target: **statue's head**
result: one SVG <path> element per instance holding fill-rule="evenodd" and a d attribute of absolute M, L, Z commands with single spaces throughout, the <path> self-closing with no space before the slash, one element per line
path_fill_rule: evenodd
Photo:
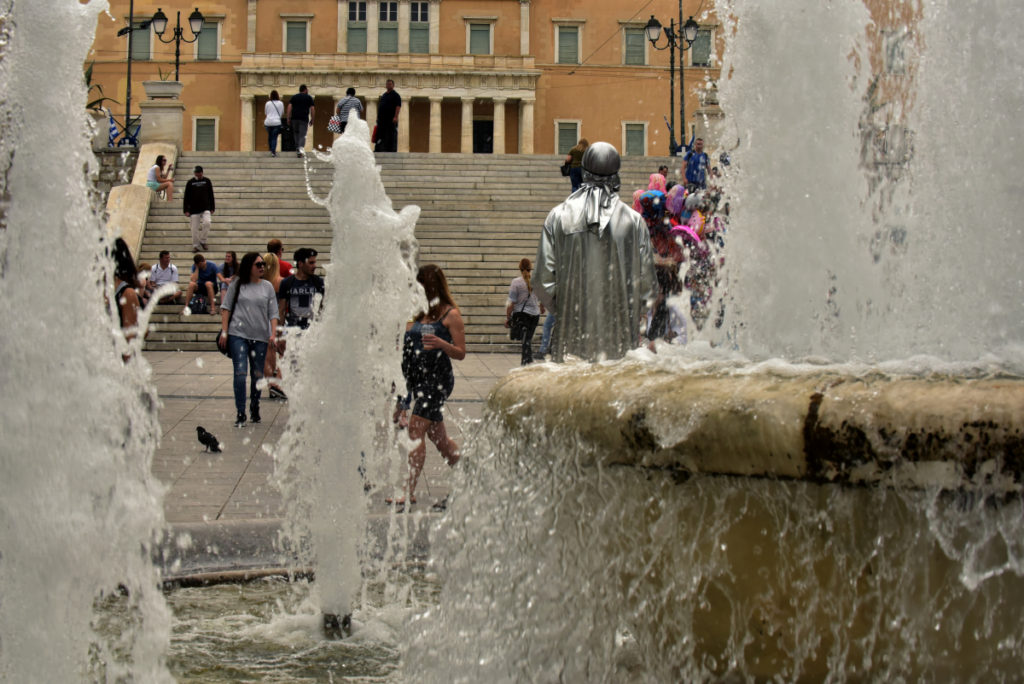
<path fill-rule="evenodd" d="M 582 168 L 596 176 L 610 176 L 619 172 L 620 165 L 620 157 L 615 147 L 606 142 L 595 142 L 587 148 L 582 158 Z"/>

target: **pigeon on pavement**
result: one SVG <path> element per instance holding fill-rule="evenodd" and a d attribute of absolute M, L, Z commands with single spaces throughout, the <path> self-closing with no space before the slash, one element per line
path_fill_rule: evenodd
<path fill-rule="evenodd" d="M 203 451 L 217 452 L 217 453 L 221 452 L 218 439 L 211 433 L 207 431 L 201 426 L 196 426 L 198 441 L 207 448 Z"/>

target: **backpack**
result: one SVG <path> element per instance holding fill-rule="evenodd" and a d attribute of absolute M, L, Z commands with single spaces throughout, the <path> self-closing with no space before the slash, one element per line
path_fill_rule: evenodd
<path fill-rule="evenodd" d="M 205 296 L 197 292 L 193 296 L 189 302 L 188 307 L 191 312 L 201 311 L 206 312 L 208 308 Z"/>

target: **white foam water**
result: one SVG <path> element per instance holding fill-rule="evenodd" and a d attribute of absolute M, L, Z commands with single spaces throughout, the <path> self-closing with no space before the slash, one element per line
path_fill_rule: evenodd
<path fill-rule="evenodd" d="M 361 573 L 371 558 L 382 555 L 366 548 L 367 485 L 372 490 L 394 480 L 393 469 L 403 464 L 390 418 L 396 391 L 404 388 L 398 351 L 408 317 L 425 301 L 415 278 L 416 241 L 413 232 L 419 209 L 413 205 L 395 213 L 384 190 L 369 141 L 369 129 L 365 122 L 352 116 L 344 134 L 335 141 L 328 154 L 316 154 L 334 166 L 333 186 L 324 203 L 330 210 L 334 232 L 322 314 L 316 324 L 295 339 L 288 339 L 290 364 L 286 386 L 289 397 L 289 423 L 274 452 L 289 523 L 289 543 L 302 550 L 310 540 L 317 580 L 315 586 L 323 611 L 340 616 L 351 612 L 363 597 Z"/>
<path fill-rule="evenodd" d="M 163 524 L 162 489 L 151 474 L 151 460 L 158 438 L 157 399 L 146 362 L 139 356 L 139 342 L 125 344 L 114 307 L 113 270 L 100 213 L 93 201 L 91 178 L 97 167 L 90 143 L 91 129 L 81 106 L 87 99 L 82 73 L 102 3 L 8 1 L 0 3 L 0 206 L 0 310 L 2 317 L 0 377 L 0 473 L 0 679 L 7 681 L 171 681 L 163 662 L 171 624 L 150 559 L 152 544 Z M 94 628 L 94 603 L 119 592 L 129 593 L 124 629 L 100 635 Z"/>

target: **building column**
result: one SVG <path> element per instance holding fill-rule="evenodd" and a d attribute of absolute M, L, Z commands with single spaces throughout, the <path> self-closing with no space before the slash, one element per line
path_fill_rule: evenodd
<path fill-rule="evenodd" d="M 240 150 L 248 152 L 254 151 L 254 96 L 250 95 L 241 95 L 241 117 L 240 140 Z"/>
<path fill-rule="evenodd" d="M 428 11 L 429 54 L 439 54 L 439 37 L 440 15 L 440 0 L 430 0 Z"/>
<path fill-rule="evenodd" d="M 373 127 L 375 126 L 377 117 L 378 100 L 376 99 L 367 98 L 365 109 L 366 120 L 372 134 Z"/>
<path fill-rule="evenodd" d="M 530 0 L 520 0 L 520 55 L 530 55 Z"/>
<path fill-rule="evenodd" d="M 461 97 L 462 105 L 461 139 L 460 152 L 466 154 L 473 152 L 473 108 L 475 97 L 469 96 Z"/>
<path fill-rule="evenodd" d="M 367 0 L 367 54 L 375 54 L 379 52 L 379 5 L 378 0 Z"/>
<path fill-rule="evenodd" d="M 409 130 L 410 120 L 411 97 L 404 100 L 399 112 L 397 152 L 409 152 L 410 148 L 410 134 Z"/>
<path fill-rule="evenodd" d="M 409 51 L 409 32 L 411 13 L 410 0 L 399 0 L 398 13 L 398 52 L 406 55 Z"/>
<path fill-rule="evenodd" d="M 336 51 L 340 54 L 347 52 L 347 35 L 348 13 L 348 4 L 347 0 L 337 0 L 337 32 Z"/>
<path fill-rule="evenodd" d="M 436 154 L 441 152 L 442 129 L 442 98 L 439 96 L 433 96 L 429 97 L 430 105 L 429 134 L 428 152 L 432 154 Z"/>
<path fill-rule="evenodd" d="M 535 98 L 521 100 L 520 105 L 520 148 L 519 152 L 522 154 L 533 154 L 534 146 L 534 114 Z"/>
<path fill-rule="evenodd" d="M 247 7 L 247 23 L 246 46 L 247 52 L 253 53 L 256 49 L 257 11 L 257 0 L 248 0 Z"/>
<path fill-rule="evenodd" d="M 505 131 L 505 111 L 507 98 L 501 97 L 494 97 L 493 102 L 494 111 L 493 118 L 493 154 L 506 154 Z"/>

